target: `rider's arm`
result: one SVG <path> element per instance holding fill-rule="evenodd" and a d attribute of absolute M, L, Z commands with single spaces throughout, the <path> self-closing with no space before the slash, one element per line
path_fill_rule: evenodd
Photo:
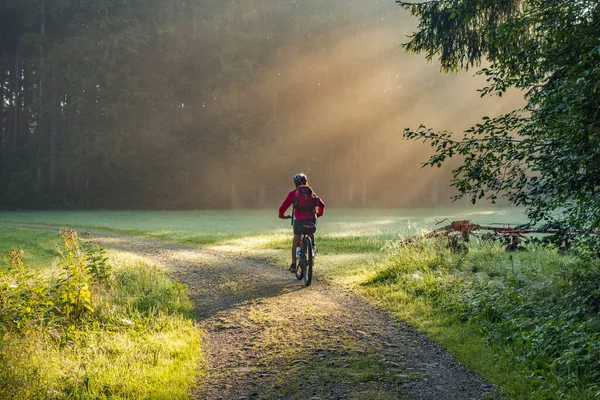
<path fill-rule="evenodd" d="M 279 208 L 279 218 L 284 218 L 286 210 L 292 205 L 294 198 L 294 191 L 291 191 L 283 202 Z"/>
<path fill-rule="evenodd" d="M 317 215 L 319 217 L 321 217 L 323 214 L 325 206 L 324 202 L 319 198 L 318 197 Z"/>

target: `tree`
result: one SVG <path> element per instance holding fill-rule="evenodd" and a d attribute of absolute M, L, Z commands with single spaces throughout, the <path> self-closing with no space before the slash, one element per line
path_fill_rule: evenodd
<path fill-rule="evenodd" d="M 458 190 L 457 198 L 469 196 L 473 203 L 482 198 L 494 200 L 505 195 L 512 204 L 525 207 L 528 217 L 534 222 L 560 220 L 577 229 L 594 230 L 600 229 L 600 3 L 595 0 L 438 0 L 419 3 L 396 2 L 420 20 L 418 29 L 403 46 L 413 53 L 426 53 L 428 59 L 438 58 L 445 72 L 480 67 L 478 74 L 486 77 L 487 83 L 480 94 L 501 96 L 509 89 L 522 90 L 526 103 L 524 107 L 494 118 L 487 117 L 460 136 L 445 131 L 437 132 L 422 125 L 418 130 L 405 130 L 406 138 L 429 141 L 436 151 L 425 164 L 438 167 L 454 156 L 462 156 L 462 165 L 455 169 L 452 183 Z M 480 68 L 484 60 L 489 66 Z"/>
<path fill-rule="evenodd" d="M 391 37 L 392 22 L 382 21 L 394 4 L 335 0 L 201 0 L 3 0 L 0 4 L 0 209 L 62 207 L 119 208 L 189 208 L 262 207 L 278 201 L 265 195 L 289 186 L 289 177 L 301 169 L 310 174 L 323 197 L 350 207 L 361 200 L 368 205 L 403 206 L 413 200 L 399 197 L 404 191 L 395 171 L 404 162 L 388 144 L 393 125 L 388 120 L 397 95 L 391 70 L 400 64 L 394 48 L 380 45 Z M 426 193 L 428 187 L 410 193 Z"/>

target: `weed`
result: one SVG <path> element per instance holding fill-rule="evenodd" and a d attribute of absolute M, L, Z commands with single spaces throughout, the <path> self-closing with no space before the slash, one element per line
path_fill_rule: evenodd
<path fill-rule="evenodd" d="M 393 248 L 384 268 L 363 284 L 364 290 L 369 294 L 381 299 L 394 310 L 402 308 L 402 314 L 419 328 L 427 331 L 439 340 L 452 342 L 452 331 L 468 328 L 471 333 L 470 342 L 475 342 L 479 336 L 485 343 L 490 359 L 503 360 L 506 364 L 496 369 L 500 371 L 512 369 L 515 373 L 490 372 L 488 376 L 504 387 L 511 397 L 522 398 L 532 395 L 541 398 L 572 398 L 591 397 L 598 391 L 600 379 L 600 344 L 598 327 L 598 315 L 600 270 L 596 264 L 559 255 L 553 250 L 538 248 L 528 253 L 506 254 L 493 245 L 472 246 L 468 255 L 453 254 L 445 248 L 445 244 L 435 240 L 428 240 L 413 244 L 401 244 Z M 476 354 L 467 354 L 466 362 L 476 364 L 480 361 L 469 359 Z"/>
<path fill-rule="evenodd" d="M 201 353 L 200 333 L 189 318 L 193 311 L 193 307 L 182 286 L 170 280 L 161 271 L 147 265 L 123 266 L 113 268 L 98 242 L 81 242 L 75 230 L 61 230 L 62 246 L 53 280 L 45 278 L 43 273 L 28 266 L 22 250 L 11 251 L 4 259 L 0 274 L 0 399 L 39 398 L 187 398 L 187 390 L 194 382 Z"/>

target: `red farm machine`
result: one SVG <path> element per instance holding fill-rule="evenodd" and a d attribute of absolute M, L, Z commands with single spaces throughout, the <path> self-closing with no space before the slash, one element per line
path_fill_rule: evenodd
<path fill-rule="evenodd" d="M 571 247 L 574 236 L 582 232 L 574 230 L 562 228 L 558 226 L 551 226 L 537 227 L 527 224 L 523 225 L 499 224 L 482 225 L 474 223 L 469 220 L 452 221 L 448 219 L 436 222 L 436 226 L 448 220 L 448 224 L 423 235 L 409 239 L 410 242 L 416 239 L 435 238 L 433 237 L 447 238 L 449 247 L 454 251 L 459 252 L 463 252 L 467 251 L 466 243 L 470 241 L 471 236 L 479 237 L 485 239 L 500 241 L 505 245 L 507 251 L 515 251 L 523 248 L 522 244 L 532 241 L 537 241 L 551 243 L 555 245 L 562 251 L 568 251 Z M 593 231 L 592 234 L 598 234 L 599 232 Z"/>

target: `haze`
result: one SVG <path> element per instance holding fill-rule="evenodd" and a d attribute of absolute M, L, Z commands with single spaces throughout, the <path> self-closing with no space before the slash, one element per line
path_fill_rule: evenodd
<path fill-rule="evenodd" d="M 49 191 L 52 201 L 97 208 L 262 208 L 276 206 L 292 186 L 292 175 L 304 171 L 316 192 L 330 205 L 341 207 L 399 207 L 444 205 L 450 203 L 449 169 L 433 170 L 420 168 L 431 152 L 430 146 L 401 139 L 404 128 L 425 124 L 436 129 L 462 131 L 485 115 L 495 115 L 519 105 L 519 95 L 480 99 L 477 90 L 484 83 L 470 73 L 442 76 L 437 65 L 429 65 L 422 56 L 406 55 L 399 46 L 415 24 L 392 0 L 366 1 L 317 0 L 295 1 L 198 1 L 190 5 L 173 0 L 158 5 L 156 12 L 125 28 L 89 23 L 53 48 L 60 67 L 58 78 L 63 119 L 58 124 L 58 160 L 55 172 L 43 156 L 24 168 L 36 188 Z M 43 126 L 28 118 L 29 127 L 14 128 L 7 111 L 2 121 L 3 137 L 25 146 L 29 142 L 24 130 L 44 138 Z M 5 87 L 10 89 L 11 65 L 6 64 Z M 31 79 L 32 97 L 39 91 L 35 79 Z M 47 152 L 48 144 L 37 139 L 42 152 Z M 7 92 L 4 104 L 8 109 L 12 100 Z M 157 40 L 146 34 L 155 31 L 159 25 Z M 24 83 L 29 70 L 23 66 Z"/>

